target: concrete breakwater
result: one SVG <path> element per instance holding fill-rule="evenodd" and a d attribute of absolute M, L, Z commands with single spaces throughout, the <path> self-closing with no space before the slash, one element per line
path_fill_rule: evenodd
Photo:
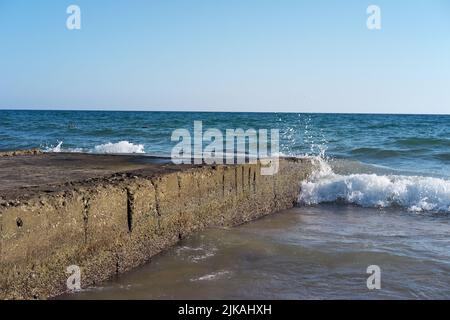
<path fill-rule="evenodd" d="M 301 182 L 311 173 L 313 165 L 309 159 L 281 159 L 278 173 L 271 176 L 261 176 L 261 164 L 219 165 L 173 165 L 166 160 L 141 156 L 114 156 L 75 154 L 46 154 L 24 155 L 0 158 L 0 273 L 0 299 L 40 299 L 56 296 L 67 291 L 68 266 L 75 265 L 80 267 L 82 287 L 89 287 L 147 262 L 155 255 L 188 235 L 208 227 L 220 227 L 237 225 L 277 211 L 292 207 L 296 203 Z"/>

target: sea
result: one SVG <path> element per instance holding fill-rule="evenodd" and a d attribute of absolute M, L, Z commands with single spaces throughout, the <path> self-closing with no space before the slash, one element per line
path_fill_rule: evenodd
<path fill-rule="evenodd" d="M 316 171 L 300 186 L 297 207 L 234 228 L 224 229 L 213 228 L 183 240 L 176 246 L 152 258 L 150 263 L 105 283 L 61 297 L 67 299 L 135 298 L 140 299 L 450 299 L 450 115 L 325 114 L 303 113 L 245 113 L 80 111 L 0 110 L 0 151 L 39 148 L 45 152 L 75 152 L 109 154 L 134 154 L 169 157 L 176 143 L 171 137 L 176 129 L 185 129 L 193 134 L 194 122 L 201 121 L 204 130 L 217 129 L 225 133 L 227 129 L 279 130 L 279 154 L 296 157 L 310 157 L 316 165 Z"/>

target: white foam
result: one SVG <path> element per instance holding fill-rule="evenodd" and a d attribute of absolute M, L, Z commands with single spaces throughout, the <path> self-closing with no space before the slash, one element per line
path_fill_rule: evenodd
<path fill-rule="evenodd" d="M 144 145 L 140 144 L 136 145 L 127 141 L 119 141 L 121 142 L 113 143 L 109 142 L 109 143 L 98 145 L 93 148 L 92 153 L 111 154 L 127 154 L 138 153 L 140 154 L 145 153 L 144 149 Z"/>
<path fill-rule="evenodd" d="M 122 141 L 115 143 L 108 142 L 108 143 L 95 146 L 93 149 L 89 149 L 85 150 L 81 148 L 63 148 L 63 141 L 57 141 L 56 146 L 52 145 L 44 148 L 43 152 L 52 152 L 56 153 L 65 152 L 72 153 L 70 152 L 77 153 L 84 152 L 106 154 L 131 154 L 136 153 L 141 154 L 145 153 L 144 149 L 144 145 L 140 144 L 134 144 L 127 141 Z"/>
<path fill-rule="evenodd" d="M 58 141 L 56 146 L 50 146 L 48 147 L 43 151 L 48 152 L 61 152 L 62 149 L 61 149 L 63 142 L 64 141 Z"/>
<path fill-rule="evenodd" d="M 201 261 L 214 256 L 217 251 L 217 247 L 201 247 L 195 248 L 187 246 L 184 246 L 177 249 L 177 254 L 180 255 L 186 255 L 186 258 L 192 262 L 197 263 Z"/>
<path fill-rule="evenodd" d="M 63 141 L 57 141 L 57 145 L 55 146 L 50 146 L 46 147 L 43 151 L 52 153 L 50 152 L 56 153 L 65 152 L 72 153 L 70 152 L 77 153 L 83 152 L 83 149 L 79 148 L 63 148 Z"/>
<path fill-rule="evenodd" d="M 410 211 L 431 211 L 450 212 L 450 180 L 430 177 L 393 175 L 359 174 L 342 175 L 334 173 L 330 166 L 324 161 L 316 158 L 315 163 L 318 168 L 307 182 L 302 183 L 299 201 L 302 204 L 311 205 L 330 202 L 342 202 L 352 204 L 356 204 L 365 207 L 387 207 L 396 206 L 403 207 Z"/>
<path fill-rule="evenodd" d="M 229 275 L 232 273 L 229 271 L 223 270 L 225 271 L 220 271 L 209 274 L 196 278 L 191 279 L 189 280 L 193 282 L 196 281 L 209 281 L 218 279 L 223 277 L 224 276 Z"/>

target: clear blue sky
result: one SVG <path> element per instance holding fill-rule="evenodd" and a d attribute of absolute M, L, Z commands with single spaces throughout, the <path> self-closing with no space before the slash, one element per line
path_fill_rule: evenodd
<path fill-rule="evenodd" d="M 63 109 L 177 110 L 331 112 L 444 113 L 450 113 L 450 0 L 379 0 L 315 1 L 287 0 L 54 0 L 0 0 L 0 108 Z M 366 7 L 371 4 L 381 6 L 382 31 L 369 31 L 366 26 Z M 71 3 L 81 7 L 82 30 L 77 31 L 66 30 L 66 9 Z"/>

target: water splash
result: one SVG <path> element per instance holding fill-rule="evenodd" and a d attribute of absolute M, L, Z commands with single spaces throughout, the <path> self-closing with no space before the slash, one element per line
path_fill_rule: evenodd
<path fill-rule="evenodd" d="M 312 205 L 323 203 L 340 203 L 355 204 L 364 207 L 376 207 L 380 208 L 393 207 L 400 207 L 405 208 L 409 211 L 418 212 L 430 211 L 437 212 L 450 212 L 450 180 L 431 177 L 393 175 L 359 174 L 342 175 L 334 173 L 332 168 L 324 159 L 317 157 L 313 159 L 316 169 L 308 180 L 302 183 L 299 198 L 299 204 Z"/>

